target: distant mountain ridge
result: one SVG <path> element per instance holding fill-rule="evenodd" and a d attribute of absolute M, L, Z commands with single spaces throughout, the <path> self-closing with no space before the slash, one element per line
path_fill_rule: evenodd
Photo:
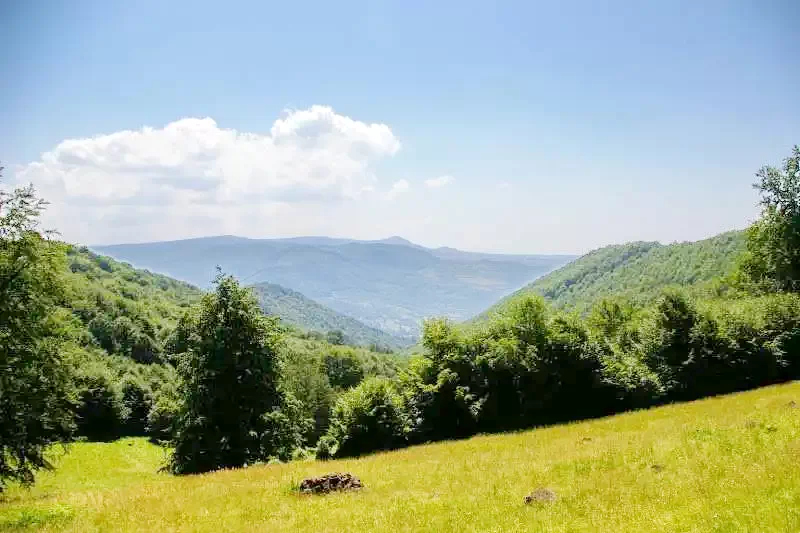
<path fill-rule="evenodd" d="M 318 303 L 373 327 L 400 336 L 416 336 L 423 317 L 445 315 L 459 321 L 473 316 L 507 294 L 571 260 L 574 256 L 554 255 L 513 255 L 467 252 L 449 248 L 427 248 L 398 237 L 372 241 L 324 237 L 301 237 L 277 239 L 252 239 L 230 236 L 218 236 L 165 242 L 96 246 L 92 248 L 109 256 L 204 287 L 209 287 L 218 266 L 247 284 L 272 283 L 297 291 Z"/>
<path fill-rule="evenodd" d="M 415 338 L 389 334 L 384 331 L 366 325 L 355 319 L 337 312 L 310 299 L 298 292 L 275 284 L 263 282 L 250 286 L 258 300 L 261 307 L 265 314 L 280 316 L 282 322 L 304 330 L 325 333 L 338 330 L 343 333 L 347 344 L 395 349 L 413 344 Z"/>
<path fill-rule="evenodd" d="M 645 304 L 654 299 L 665 288 L 672 286 L 688 288 L 696 287 L 728 273 L 735 267 L 737 257 L 745 249 L 744 231 L 730 231 L 704 240 L 663 245 L 657 242 L 634 242 L 621 245 L 613 245 L 595 250 L 540 278 L 498 302 L 479 316 L 478 320 L 499 309 L 521 295 L 533 293 L 542 295 L 556 307 L 584 312 L 600 299 L 614 296 L 625 297 L 636 303 Z"/>

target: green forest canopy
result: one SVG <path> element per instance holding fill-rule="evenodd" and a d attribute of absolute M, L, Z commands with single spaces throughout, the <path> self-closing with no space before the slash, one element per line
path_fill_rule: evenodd
<path fill-rule="evenodd" d="M 527 294 L 539 294 L 557 308 L 585 312 L 601 299 L 612 295 L 630 300 L 634 304 L 642 305 L 652 302 L 666 287 L 698 288 L 734 271 L 738 256 L 745 250 L 745 234 L 740 231 L 731 231 L 704 240 L 665 245 L 655 242 L 635 242 L 605 247 L 592 251 L 559 269 L 536 280 L 499 302 L 487 311 L 481 317 L 502 308 L 515 299 Z"/>

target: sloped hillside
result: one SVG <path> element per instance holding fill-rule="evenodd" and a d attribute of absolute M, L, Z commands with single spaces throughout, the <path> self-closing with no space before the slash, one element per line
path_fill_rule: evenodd
<path fill-rule="evenodd" d="M 144 270 L 135 269 L 129 265 L 94 253 L 83 247 L 68 246 L 67 251 L 66 296 L 64 305 L 85 330 L 85 343 L 96 344 L 108 353 L 128 356 L 140 362 L 151 362 L 159 360 L 167 337 L 186 310 L 200 299 L 202 291 L 190 284 Z"/>
<path fill-rule="evenodd" d="M 738 256 L 744 248 L 744 233 L 739 231 L 731 231 L 705 240 L 665 245 L 654 242 L 636 242 L 620 245 L 614 245 L 595 250 L 529 284 L 498 303 L 486 312 L 491 312 L 521 294 L 538 293 L 558 307 L 583 312 L 599 299 L 610 296 L 622 296 L 638 303 L 646 303 L 656 297 L 663 288 L 671 286 L 696 286 L 730 272 Z"/>
<path fill-rule="evenodd" d="M 396 348 L 406 346 L 414 342 L 413 338 L 393 335 L 367 325 L 357 320 L 318 303 L 298 292 L 273 283 L 259 283 L 252 287 L 262 309 L 267 314 L 279 316 L 283 322 L 302 330 L 324 333 L 339 331 L 344 335 L 344 343 L 365 346 L 375 346 L 387 348 Z"/>

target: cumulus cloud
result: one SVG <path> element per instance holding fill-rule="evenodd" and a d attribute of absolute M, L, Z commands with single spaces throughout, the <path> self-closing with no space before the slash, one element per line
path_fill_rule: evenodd
<path fill-rule="evenodd" d="M 429 188 L 438 188 L 446 186 L 454 182 L 455 178 L 449 175 L 443 175 L 438 177 L 425 180 L 425 186 Z"/>
<path fill-rule="evenodd" d="M 52 204 L 50 218 L 59 230 L 77 240 L 96 242 L 135 238 L 137 226 L 142 232 L 137 240 L 155 238 L 176 232 L 175 226 L 165 227 L 170 221 L 212 233 L 224 232 L 226 226 L 236 225 L 232 217 L 266 213 L 284 213 L 287 205 L 340 201 L 356 198 L 375 189 L 377 181 L 373 168 L 378 161 L 396 155 L 402 145 L 386 124 L 363 122 L 338 114 L 331 107 L 315 105 L 307 109 L 287 111 L 273 123 L 268 133 L 243 132 L 221 127 L 211 118 L 184 118 L 159 128 L 147 127 L 88 138 L 65 140 L 35 161 L 16 169 L 14 182 L 33 183 Z M 114 224 L 124 230 L 126 223 L 131 225 L 133 235 L 101 231 L 86 224 Z"/>
<path fill-rule="evenodd" d="M 393 198 L 400 194 L 405 192 L 409 190 L 410 186 L 409 182 L 405 179 L 401 179 L 393 183 L 391 188 L 388 193 L 388 198 Z"/>

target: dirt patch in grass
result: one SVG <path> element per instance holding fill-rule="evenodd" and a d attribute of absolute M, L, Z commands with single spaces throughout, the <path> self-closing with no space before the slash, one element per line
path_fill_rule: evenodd
<path fill-rule="evenodd" d="M 524 498 L 524 504 L 543 503 L 549 503 L 553 502 L 557 499 L 557 495 L 553 490 L 546 488 L 537 488 Z"/>

